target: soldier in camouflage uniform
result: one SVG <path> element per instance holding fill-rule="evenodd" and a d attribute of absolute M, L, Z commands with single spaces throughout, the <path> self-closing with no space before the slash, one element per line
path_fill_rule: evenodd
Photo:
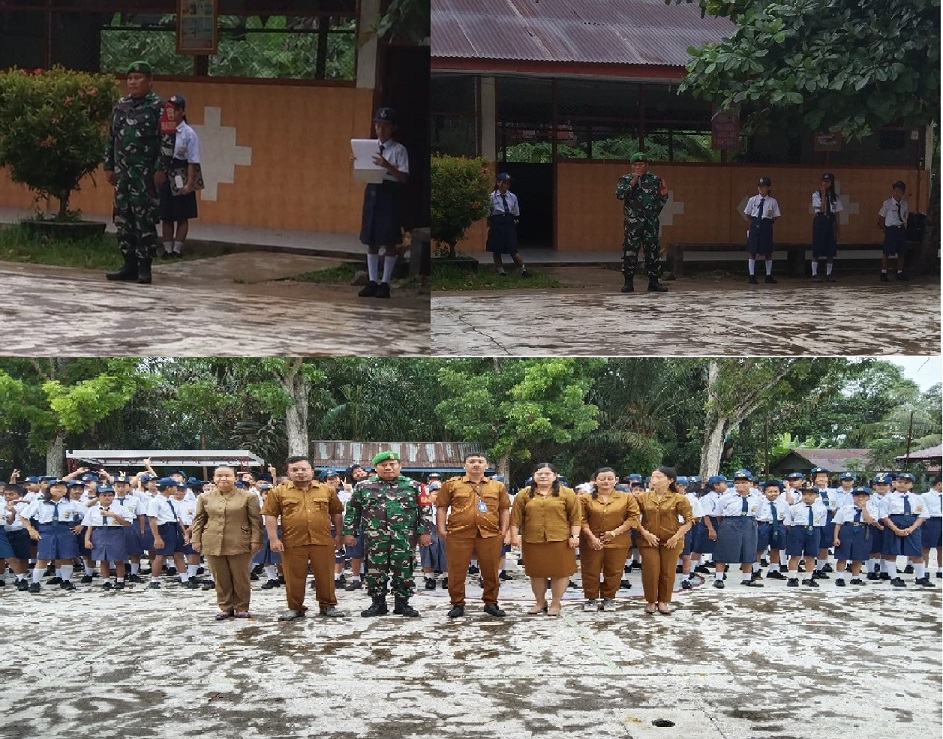
<path fill-rule="evenodd" d="M 632 174 L 622 176 L 619 180 L 616 191 L 616 197 L 624 202 L 623 272 L 625 283 L 621 292 L 626 293 L 634 291 L 633 281 L 640 248 L 644 248 L 646 267 L 649 278 L 648 290 L 654 292 L 666 292 L 667 288 L 658 281 L 661 273 L 659 239 L 659 216 L 668 198 L 667 184 L 655 174 L 648 172 L 648 156 L 641 151 L 631 156 Z"/>
<path fill-rule="evenodd" d="M 146 62 L 138 61 L 129 66 L 127 82 L 130 95 L 121 98 L 114 109 L 106 146 L 104 168 L 107 181 L 115 187 L 114 218 L 120 250 L 124 258 L 124 266 L 106 275 L 109 280 L 130 281 L 146 284 L 151 283 L 151 262 L 157 249 L 158 189 L 166 177 L 166 166 L 161 157 L 161 142 L 160 122 L 163 105 L 161 100 L 152 90 L 151 66 Z"/>
<path fill-rule="evenodd" d="M 356 545 L 355 531 L 363 530 L 366 562 L 364 579 L 373 604 L 360 615 L 367 617 L 387 614 L 386 594 L 388 576 L 395 601 L 394 613 L 411 617 L 420 615 L 408 602 L 414 591 L 413 573 L 415 537 L 419 533 L 419 544 L 427 547 L 430 543 L 433 524 L 432 507 L 420 499 L 421 488 L 417 482 L 400 474 L 399 456 L 393 451 L 384 451 L 372 458 L 377 473 L 356 485 L 346 508 L 343 531 L 346 545 Z"/>

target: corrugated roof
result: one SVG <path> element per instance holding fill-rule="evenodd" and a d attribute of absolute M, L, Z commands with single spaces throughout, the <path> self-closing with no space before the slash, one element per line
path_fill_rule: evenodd
<path fill-rule="evenodd" d="M 319 441 L 311 443 L 311 457 L 313 465 L 319 467 L 346 467 L 355 463 L 369 465 L 374 456 L 381 451 L 391 450 L 399 453 L 402 467 L 430 469 L 462 468 L 464 454 L 482 450 L 478 445 L 460 442 L 384 442 L 380 443 L 349 441 Z"/>
<path fill-rule="evenodd" d="M 795 448 L 771 465 L 771 470 L 784 471 L 779 468 L 790 461 L 790 456 L 794 455 L 809 462 L 808 468 L 795 470 L 807 473 L 812 467 L 821 467 L 834 472 L 839 472 L 850 467 L 849 461 L 860 461 L 866 469 L 870 466 L 871 458 L 871 449 L 839 449 L 817 448 Z"/>
<path fill-rule="evenodd" d="M 928 460 L 939 460 L 943 455 L 943 445 L 939 445 L 921 450 L 912 451 L 909 456 L 909 459 L 913 461 Z M 907 455 L 901 455 L 895 458 L 898 461 L 903 461 L 907 459 Z"/>
<path fill-rule="evenodd" d="M 702 19 L 697 4 L 666 5 L 664 0 L 489 0 L 432 0 L 431 54 L 433 58 L 494 59 L 641 65 L 684 66 L 689 59 L 687 47 L 718 41 L 734 32 L 737 27 L 727 19 L 707 16 Z"/>

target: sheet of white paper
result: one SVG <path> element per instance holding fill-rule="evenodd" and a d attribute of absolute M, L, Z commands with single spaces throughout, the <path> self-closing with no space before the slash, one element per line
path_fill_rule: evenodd
<path fill-rule="evenodd" d="M 382 181 L 385 171 L 383 167 L 374 164 L 373 157 L 379 153 L 378 149 L 379 145 L 377 139 L 351 139 L 351 149 L 354 157 L 353 166 L 355 179 L 359 181 L 376 183 Z"/>

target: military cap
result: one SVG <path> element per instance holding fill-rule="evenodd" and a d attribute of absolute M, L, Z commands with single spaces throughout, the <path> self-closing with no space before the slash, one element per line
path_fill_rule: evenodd
<path fill-rule="evenodd" d="M 870 496 L 872 492 L 870 488 L 863 486 L 856 486 L 852 488 L 851 495 L 866 495 Z"/>
<path fill-rule="evenodd" d="M 392 123 L 396 123 L 396 111 L 391 107 L 380 107 L 376 112 L 373 118 L 373 122 L 379 122 L 386 121 Z"/>
<path fill-rule="evenodd" d="M 66 482 L 67 487 L 84 487 L 84 481 L 82 480 L 73 479 Z"/>
<path fill-rule="evenodd" d="M 772 182 L 770 177 L 765 176 L 760 178 L 759 179 L 757 185 L 771 186 Z"/>
<path fill-rule="evenodd" d="M 915 482 L 915 476 L 911 473 L 905 472 L 897 475 L 897 480 L 901 480 L 906 481 Z"/>
<path fill-rule="evenodd" d="M 849 471 L 844 471 L 839 474 L 839 480 L 855 480 L 856 476 L 853 472 Z"/>
<path fill-rule="evenodd" d="M 400 457 L 399 454 L 393 451 L 383 451 L 374 456 L 372 460 L 372 464 L 375 465 L 388 460 L 400 461 Z"/>
<path fill-rule="evenodd" d="M 735 481 L 739 479 L 745 479 L 751 482 L 753 477 L 751 472 L 745 468 L 741 468 L 734 473 L 733 478 Z"/>
<path fill-rule="evenodd" d="M 186 101 L 183 96 L 178 94 L 174 94 L 166 101 L 174 107 L 180 109 L 186 109 Z"/>
<path fill-rule="evenodd" d="M 689 478 L 686 476 L 678 476 L 675 481 L 676 485 L 685 486 L 689 485 Z"/>
<path fill-rule="evenodd" d="M 99 494 L 106 493 L 114 493 L 115 491 L 113 486 L 109 484 L 98 485 L 97 490 Z"/>
<path fill-rule="evenodd" d="M 895 480 L 895 475 L 891 473 L 882 472 L 875 475 L 872 484 L 890 484 Z"/>
<path fill-rule="evenodd" d="M 147 61 L 141 60 L 130 63 L 126 74 L 139 73 L 147 75 L 152 75 L 152 67 Z"/>
<path fill-rule="evenodd" d="M 176 487 L 180 484 L 174 478 L 170 477 L 163 477 L 158 480 L 157 484 L 158 488 L 162 490 L 168 487 Z"/>
<path fill-rule="evenodd" d="M 631 163 L 642 162 L 648 162 L 650 157 L 644 152 L 639 151 L 632 155 L 630 161 Z"/>
<path fill-rule="evenodd" d="M 711 485 L 726 482 L 726 478 L 721 475 L 713 475 L 707 478 L 707 483 Z"/>
<path fill-rule="evenodd" d="M 501 172 L 496 176 L 496 180 L 499 181 L 509 181 L 511 180 L 511 176 L 506 172 Z"/>

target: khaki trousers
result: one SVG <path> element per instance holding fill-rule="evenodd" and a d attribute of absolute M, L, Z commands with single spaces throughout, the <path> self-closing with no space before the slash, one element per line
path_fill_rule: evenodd
<path fill-rule="evenodd" d="M 285 547 L 282 556 L 282 565 L 285 582 L 287 606 L 290 610 L 306 611 L 308 607 L 304 605 L 306 581 L 309 563 L 314 577 L 316 594 L 321 609 L 337 605 L 334 582 L 334 558 L 335 550 L 333 545 L 305 545 L 294 547 Z"/>
<path fill-rule="evenodd" d="M 629 547 L 604 548 L 597 551 L 581 544 L 580 550 L 581 574 L 584 597 L 591 600 L 601 597 L 609 599 L 614 599 L 622 580 L 624 566 L 629 554 Z M 602 573 L 604 580 L 600 588 L 600 573 Z"/>
<path fill-rule="evenodd" d="M 642 560 L 642 580 L 644 596 L 647 603 L 666 603 L 671 602 L 676 572 L 677 561 L 683 546 L 683 540 L 675 548 L 643 546 L 639 547 Z"/>
<path fill-rule="evenodd" d="M 219 610 L 223 612 L 248 612 L 249 608 L 251 588 L 250 575 L 251 552 L 237 555 L 223 555 L 219 556 L 205 555 L 206 561 L 213 575 Z"/>
<path fill-rule="evenodd" d="M 498 572 L 503 542 L 503 536 L 464 538 L 450 535 L 445 539 L 448 570 L 450 600 L 452 605 L 465 605 L 465 586 L 468 569 L 473 551 L 477 553 L 478 564 L 483 584 L 482 600 L 486 604 L 498 604 L 499 585 Z"/>

